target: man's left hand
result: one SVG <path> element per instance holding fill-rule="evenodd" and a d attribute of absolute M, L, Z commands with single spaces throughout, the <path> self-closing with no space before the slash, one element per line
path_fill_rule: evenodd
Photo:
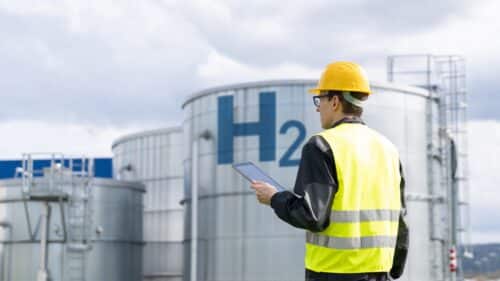
<path fill-rule="evenodd" d="M 251 185 L 251 188 L 255 190 L 256 195 L 259 202 L 266 205 L 270 205 L 271 199 L 274 194 L 277 193 L 277 189 L 273 186 L 265 182 L 257 181 L 253 181 Z"/>

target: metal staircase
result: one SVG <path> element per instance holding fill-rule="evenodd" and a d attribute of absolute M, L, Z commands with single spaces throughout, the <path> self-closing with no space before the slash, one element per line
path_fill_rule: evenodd
<path fill-rule="evenodd" d="M 438 175 L 437 180 L 430 176 L 428 181 L 429 191 L 428 197 L 435 200 L 430 200 L 430 215 L 431 237 L 436 246 L 432 251 L 438 251 L 435 256 L 431 257 L 434 270 L 433 275 L 439 280 L 464 280 L 461 263 L 462 258 L 471 258 L 470 243 L 470 217 L 468 175 L 467 134 L 467 98 L 465 61 L 463 57 L 454 55 L 436 56 L 427 54 L 401 55 L 387 57 L 387 75 L 390 82 L 403 82 L 407 84 L 424 88 L 429 91 L 430 100 L 427 112 L 428 132 L 428 157 L 429 161 L 428 170 L 429 175 Z M 457 252 L 457 267 L 451 266 L 450 251 Z"/>

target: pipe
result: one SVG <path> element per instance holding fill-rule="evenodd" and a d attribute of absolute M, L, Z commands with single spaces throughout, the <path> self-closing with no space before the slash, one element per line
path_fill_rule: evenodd
<path fill-rule="evenodd" d="M 47 246 L 49 231 L 50 216 L 51 208 L 48 202 L 44 202 L 42 212 L 42 227 L 40 243 L 40 267 L 38 272 L 37 281 L 49 281 L 49 274 L 47 270 L 48 251 Z"/>
<path fill-rule="evenodd" d="M 64 243 L 66 243 L 68 239 L 67 234 L 66 224 L 65 211 L 63 203 L 62 198 L 59 198 L 59 206 L 61 219 L 63 231 L 63 239 Z"/>
<path fill-rule="evenodd" d="M 196 281 L 197 271 L 197 240 L 198 230 L 197 228 L 198 224 L 197 220 L 198 216 L 198 145 L 199 139 L 197 138 L 193 141 L 192 148 L 191 187 L 191 245 L 191 255 L 190 281 Z"/>
<path fill-rule="evenodd" d="M 197 253 L 198 249 L 198 203 L 199 199 L 198 192 L 199 183 L 198 185 L 198 167 L 199 157 L 198 153 L 200 140 L 203 139 L 208 140 L 212 138 L 212 134 L 207 130 L 198 135 L 194 140 L 192 144 L 192 155 L 191 178 L 191 244 L 191 253 L 190 258 L 191 262 L 190 273 L 190 281 L 197 281 L 197 263 L 198 257 Z"/>
<path fill-rule="evenodd" d="M 25 199 L 24 201 L 23 199 L 23 204 L 26 218 L 27 226 L 31 241 L 35 239 L 35 234 L 34 234 L 32 229 L 30 216 L 29 214 L 28 203 L 26 203 L 30 200 Z"/>
<path fill-rule="evenodd" d="M 7 248 L 6 250 L 7 244 L 4 243 L 2 251 L 2 262 L 1 267 L 2 271 L 0 275 L 1 278 L 2 276 L 2 280 L 9 281 L 11 280 L 11 269 L 12 249 L 12 245 L 11 244 L 8 248 L 8 258 L 6 258 Z M 12 227 L 11 223 L 2 221 L 1 220 L 0 225 L 1 228 L 5 228 L 9 230 L 8 239 L 5 240 L 11 240 L 12 238 Z"/>

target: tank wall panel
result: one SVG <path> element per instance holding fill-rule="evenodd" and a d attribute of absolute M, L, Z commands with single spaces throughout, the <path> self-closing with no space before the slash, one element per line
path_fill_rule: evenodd
<path fill-rule="evenodd" d="M 174 281 L 182 278 L 183 262 L 183 251 L 182 242 L 184 238 L 184 210 L 180 202 L 184 197 L 183 161 L 184 155 L 183 135 L 181 128 L 168 128 L 126 136 L 116 141 L 113 146 L 113 165 L 115 169 L 114 174 L 115 178 L 123 178 L 142 182 L 146 187 L 146 193 L 144 197 L 144 239 L 145 243 L 143 265 L 144 263 L 144 280 L 163 280 Z M 133 167 L 131 171 L 123 170 L 127 166 Z"/>

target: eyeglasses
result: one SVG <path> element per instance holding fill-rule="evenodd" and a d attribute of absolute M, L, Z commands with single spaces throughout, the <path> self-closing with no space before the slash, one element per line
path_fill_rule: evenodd
<path fill-rule="evenodd" d="M 312 97 L 313 98 L 313 102 L 316 107 L 319 107 L 320 103 L 322 97 L 332 97 L 332 94 L 328 93 L 328 94 L 321 95 L 317 95 Z"/>

